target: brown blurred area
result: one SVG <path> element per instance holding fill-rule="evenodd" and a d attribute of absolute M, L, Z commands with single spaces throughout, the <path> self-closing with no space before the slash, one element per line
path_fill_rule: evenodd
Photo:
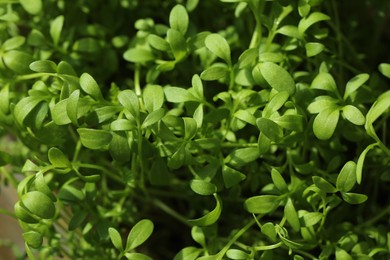
<path fill-rule="evenodd" d="M 4 214 L 0 214 L 0 260 L 12 260 L 16 258 L 12 250 L 11 245 L 13 244 L 20 248 L 20 252 L 24 250 L 24 243 L 22 237 L 22 231 L 18 224 L 17 220 L 11 217 Z M 0 208 L 13 212 L 13 207 L 15 203 L 18 199 L 16 191 L 13 187 L 9 186 L 0 185 Z"/>

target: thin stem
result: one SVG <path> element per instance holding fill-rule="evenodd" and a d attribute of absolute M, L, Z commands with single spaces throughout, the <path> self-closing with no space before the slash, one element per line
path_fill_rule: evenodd
<path fill-rule="evenodd" d="M 281 241 L 277 243 L 272 245 L 263 246 L 259 246 L 252 248 L 256 251 L 263 251 L 275 249 L 282 246 L 284 244 Z"/>
<path fill-rule="evenodd" d="M 153 199 L 152 202 L 153 204 L 166 213 L 179 221 L 189 227 L 192 227 L 188 222 L 186 218 L 185 217 L 178 213 L 170 207 L 161 201 L 157 199 Z"/>
<path fill-rule="evenodd" d="M 242 229 L 238 231 L 228 243 L 222 249 L 218 254 L 218 260 L 223 259 L 223 257 L 229 249 L 235 242 L 237 240 L 251 227 L 257 222 L 255 221 L 257 220 L 253 219 L 247 223 Z"/>
<path fill-rule="evenodd" d="M 20 81 L 28 80 L 32 79 L 39 78 L 46 76 L 56 76 L 56 74 L 54 73 L 50 73 L 42 72 L 40 73 L 36 73 L 24 75 L 17 76 L 15 79 L 15 82 Z"/>

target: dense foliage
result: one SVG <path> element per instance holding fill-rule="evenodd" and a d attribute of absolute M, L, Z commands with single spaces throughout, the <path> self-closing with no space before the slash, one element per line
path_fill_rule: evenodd
<path fill-rule="evenodd" d="M 150 0 L 71 1 L 61 0 L 0 0 L 0 148 L 1 184 L 16 187 L 19 197 L 14 212 L 0 211 L 18 219 L 26 245 L 26 255 L 21 251 L 18 257 L 46 259 L 61 256 L 71 259 L 273 259 L 390 259 L 390 202 L 387 193 L 390 188 L 390 155 L 388 123 L 390 102 L 390 60 L 388 31 L 390 4 L 385 1 L 359 1 L 352 9 L 349 3 L 333 0 L 206 0 Z"/>

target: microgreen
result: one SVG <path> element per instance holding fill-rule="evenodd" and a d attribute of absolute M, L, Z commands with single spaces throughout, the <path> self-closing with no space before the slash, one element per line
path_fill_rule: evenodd
<path fill-rule="evenodd" d="M 56 1 L 22 0 L 0 2 L 0 184 L 15 188 L 19 197 L 12 212 L 0 208 L 0 212 L 18 219 L 25 245 L 20 254 L 31 259 L 173 259 L 177 260 L 210 259 L 384 259 L 390 258 L 389 201 L 385 195 L 390 186 L 390 152 L 387 129 L 390 103 L 388 53 L 377 50 L 386 35 L 379 29 L 384 27 L 386 4 L 373 1 L 356 4 L 370 10 L 371 23 L 360 24 L 363 15 L 345 3 L 335 1 L 309 0 L 285 1 L 281 0 L 145 1 L 134 0 L 92 1 Z M 369 36 L 361 40 L 358 34 Z"/>

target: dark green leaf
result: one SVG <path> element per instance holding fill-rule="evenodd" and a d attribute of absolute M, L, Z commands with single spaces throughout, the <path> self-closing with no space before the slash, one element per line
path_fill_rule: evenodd
<path fill-rule="evenodd" d="M 110 154 L 113 158 L 115 160 L 118 162 L 123 163 L 129 161 L 131 157 L 131 150 L 130 146 L 128 142 L 128 138 L 125 132 L 120 131 L 111 133 L 112 135 L 112 139 L 109 145 L 109 150 Z"/>
<path fill-rule="evenodd" d="M 72 231 L 81 226 L 81 225 L 84 221 L 88 215 L 88 212 L 82 210 L 78 210 L 80 211 L 75 212 L 71 219 L 69 223 L 68 230 L 71 231 Z"/>
<path fill-rule="evenodd" d="M 256 121 L 256 123 L 261 132 L 268 138 L 273 141 L 275 142 L 279 142 L 283 137 L 283 131 L 282 127 L 278 125 L 278 124 L 271 120 L 266 118 L 258 118 Z"/>
<path fill-rule="evenodd" d="M 264 78 L 272 88 L 276 89 L 279 92 L 285 91 L 292 95 L 295 93 L 295 83 L 293 79 L 289 73 L 286 70 L 280 66 L 274 63 L 270 62 L 260 63 L 260 69 L 261 73 Z"/>
<path fill-rule="evenodd" d="M 356 182 L 356 167 L 357 167 L 356 163 L 352 161 L 348 161 L 341 170 L 337 178 L 336 185 L 336 186 L 339 191 L 346 192 L 350 191 L 354 186 Z"/>
<path fill-rule="evenodd" d="M 246 199 L 244 203 L 245 208 L 248 212 L 256 214 L 266 214 L 271 212 L 277 208 L 278 207 L 281 200 L 279 196 L 273 195 L 259 195 L 261 196 L 256 196 Z"/>
<path fill-rule="evenodd" d="M 20 201 L 18 201 L 14 206 L 14 210 L 16 218 L 26 223 L 32 224 L 37 223 L 39 223 L 40 220 L 39 217 L 38 217 L 34 215 L 28 210 L 23 206 L 22 206 Z"/>
<path fill-rule="evenodd" d="M 150 236 L 153 233 L 154 225 L 152 221 L 148 219 L 142 219 L 144 220 L 140 220 L 137 224 L 136 223 L 130 231 L 129 236 L 128 234 L 127 241 L 125 251 L 128 252 L 132 250 L 145 242 Z"/>
<path fill-rule="evenodd" d="M 61 202 L 70 203 L 79 203 L 79 202 L 84 200 L 85 198 L 85 193 L 77 187 L 76 187 L 69 184 L 62 186 L 62 187 L 58 193 L 57 195 L 58 197 Z"/>
<path fill-rule="evenodd" d="M 78 128 L 77 131 L 79 134 L 81 143 L 86 147 L 93 150 L 101 149 L 107 146 L 110 142 L 112 138 L 112 136 L 110 132 L 104 130 L 94 129 L 82 128 Z"/>
<path fill-rule="evenodd" d="M 224 184 L 226 188 L 230 188 L 234 186 L 242 181 L 246 179 L 246 175 L 228 166 L 224 165 L 222 169 L 222 173 Z"/>
<path fill-rule="evenodd" d="M 188 221 L 191 225 L 198 226 L 209 226 L 215 223 L 219 218 L 222 211 L 222 202 L 218 195 L 216 194 L 214 194 L 214 196 L 216 200 L 216 206 L 213 210 L 202 217 L 201 217 L 197 219 L 192 219 Z"/>
<path fill-rule="evenodd" d="M 217 187 L 212 183 L 206 181 L 200 180 L 193 180 L 190 182 L 190 186 L 192 190 L 196 193 L 200 195 L 204 195 L 205 196 L 215 194 L 213 193 L 217 192 Z"/>
<path fill-rule="evenodd" d="M 150 114 L 149 113 L 145 119 L 142 124 L 142 127 L 147 127 L 152 125 L 156 123 L 162 119 L 164 117 L 165 113 L 165 109 L 164 108 L 160 108 L 154 111 L 153 110 Z"/>
<path fill-rule="evenodd" d="M 190 140 L 195 137 L 195 136 L 197 132 L 197 122 L 192 118 L 187 117 L 183 117 L 184 125 L 185 134 L 184 139 L 186 140 Z"/>

